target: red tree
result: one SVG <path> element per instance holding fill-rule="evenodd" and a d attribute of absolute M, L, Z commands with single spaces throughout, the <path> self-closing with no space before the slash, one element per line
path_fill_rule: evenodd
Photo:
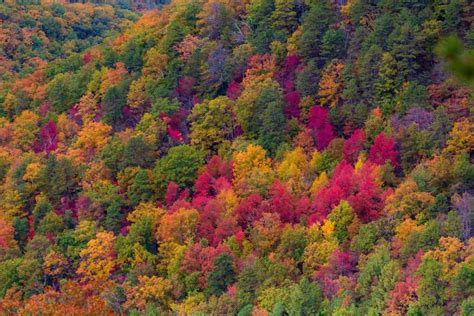
<path fill-rule="evenodd" d="M 382 131 L 376 138 L 370 150 L 369 156 L 369 160 L 376 164 L 383 165 L 386 161 L 390 161 L 393 166 L 396 167 L 398 166 L 398 152 L 396 148 L 394 139 L 390 137 L 386 137 Z"/>
<path fill-rule="evenodd" d="M 360 150 L 361 151 L 366 140 L 365 132 L 361 129 L 356 129 L 349 139 L 348 138 L 344 144 L 343 151 L 344 159 L 351 163 L 355 163 L 357 161 Z"/>
<path fill-rule="evenodd" d="M 313 137 L 315 141 L 317 149 L 321 150 L 325 149 L 334 137 L 333 127 L 329 121 L 328 116 L 328 112 L 326 109 L 319 106 L 315 106 L 311 108 L 309 118 L 309 126 L 313 132 Z"/>

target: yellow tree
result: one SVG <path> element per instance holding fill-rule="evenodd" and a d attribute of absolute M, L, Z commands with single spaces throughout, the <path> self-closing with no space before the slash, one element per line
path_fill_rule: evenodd
<path fill-rule="evenodd" d="M 234 183 L 237 193 L 242 195 L 246 195 L 257 192 L 261 193 L 266 191 L 266 190 L 273 182 L 275 178 L 274 172 L 271 165 L 271 159 L 266 157 L 265 152 L 261 146 L 249 144 L 246 151 L 242 151 L 235 154 L 233 159 L 234 163 Z"/>
<path fill-rule="evenodd" d="M 207 100 L 193 107 L 191 117 L 191 143 L 207 151 L 216 152 L 223 145 L 228 144 L 233 132 L 234 126 L 232 111 L 233 103 L 228 97 L 222 96 L 215 99 L 208 101 Z"/>
<path fill-rule="evenodd" d="M 310 168 L 310 164 L 304 151 L 301 147 L 296 147 L 295 149 L 286 153 L 284 157 L 277 170 L 279 179 L 286 184 L 286 186 L 291 192 L 298 193 L 302 192 L 307 186 L 305 176 L 308 172 Z"/>
<path fill-rule="evenodd" d="M 337 62 L 333 62 L 326 67 L 323 71 L 319 83 L 319 88 L 318 95 L 321 106 L 335 107 L 340 102 L 343 87 L 342 74 L 344 68 L 344 64 Z"/>
<path fill-rule="evenodd" d="M 184 244 L 185 242 L 194 238 L 195 234 L 195 230 L 197 225 L 199 221 L 199 214 L 197 210 L 193 209 L 187 209 L 183 208 L 178 210 L 173 213 L 164 215 L 161 220 L 157 233 L 158 235 L 158 239 L 162 241 L 169 241 L 176 242 L 180 244 Z"/>
<path fill-rule="evenodd" d="M 91 122 L 84 125 L 80 132 L 79 130 L 78 136 L 73 146 L 73 155 L 78 156 L 87 160 L 93 156 L 96 153 L 103 149 L 103 147 L 107 144 L 112 127 L 104 123 L 100 122 Z"/>
<path fill-rule="evenodd" d="M 78 108 L 78 112 L 81 117 L 83 122 L 87 124 L 87 123 L 91 122 L 95 118 L 98 113 L 99 110 L 97 105 L 97 101 L 94 95 L 90 92 L 89 92 L 84 95 L 81 98 L 77 106 Z"/>
<path fill-rule="evenodd" d="M 456 154 L 469 153 L 474 147 L 474 125 L 467 117 L 461 121 L 454 123 L 453 128 L 450 133 L 446 148 L 444 149 L 444 153 L 451 154 Z"/>
<path fill-rule="evenodd" d="M 155 80 L 160 79 L 164 77 L 166 67 L 168 63 L 168 57 L 166 54 L 162 53 L 156 48 L 150 48 L 145 55 L 144 60 L 143 75 L 148 76 Z"/>
<path fill-rule="evenodd" d="M 135 286 L 126 285 L 126 292 L 127 300 L 124 304 L 125 308 L 137 308 L 140 310 L 144 310 L 148 302 L 159 305 L 162 309 L 168 309 L 172 298 L 171 296 L 173 287 L 171 281 L 161 277 L 140 275 L 138 278 L 138 284 Z"/>
<path fill-rule="evenodd" d="M 28 110 L 24 110 L 21 114 L 17 116 L 13 122 L 13 144 L 22 150 L 29 150 L 33 144 L 37 137 L 39 130 L 38 124 L 40 119 L 36 114 Z"/>
<path fill-rule="evenodd" d="M 116 255 L 114 247 L 116 238 L 112 232 L 100 232 L 96 234 L 96 238 L 91 240 L 87 243 L 87 247 L 80 252 L 80 263 L 76 273 L 81 275 L 83 280 L 100 282 L 108 280 L 116 266 Z"/>

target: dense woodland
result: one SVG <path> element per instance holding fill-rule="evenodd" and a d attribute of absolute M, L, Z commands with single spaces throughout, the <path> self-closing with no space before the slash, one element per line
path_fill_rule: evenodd
<path fill-rule="evenodd" d="M 468 0 L 397 1 L 381 0 L 176 0 L 153 11 L 141 11 L 161 1 L 77 1 L 90 3 L 7 2 L 0 5 L 0 311 L 2 315 L 321 315 L 474 315 L 474 101 L 474 4 Z"/>

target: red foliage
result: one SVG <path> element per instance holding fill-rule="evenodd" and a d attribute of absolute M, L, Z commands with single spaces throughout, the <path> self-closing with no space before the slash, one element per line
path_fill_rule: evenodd
<path fill-rule="evenodd" d="M 183 137 L 181 132 L 170 126 L 168 126 L 167 131 L 167 132 L 171 139 L 172 139 L 176 141 L 182 142 L 183 141 Z"/>
<path fill-rule="evenodd" d="M 228 98 L 232 100 L 236 100 L 240 95 L 242 91 L 241 85 L 238 83 L 234 81 L 232 81 L 228 86 L 226 94 Z"/>
<path fill-rule="evenodd" d="M 223 241 L 227 238 L 235 234 L 240 231 L 240 229 L 235 219 L 233 218 L 228 218 L 219 222 L 219 223 L 215 231 L 213 240 L 212 241 L 212 245 L 217 245 Z"/>
<path fill-rule="evenodd" d="M 88 64 L 91 60 L 92 58 L 92 53 L 89 51 L 85 53 L 84 54 L 82 58 L 83 63 L 84 65 Z"/>
<path fill-rule="evenodd" d="M 232 175 L 232 162 L 226 162 L 217 156 L 213 156 L 207 165 L 205 170 L 199 176 L 195 183 L 195 197 L 199 196 L 210 197 L 214 196 L 223 190 L 227 189 L 231 187 Z"/>
<path fill-rule="evenodd" d="M 285 116 L 288 118 L 299 118 L 300 114 L 300 110 L 299 106 L 300 100 L 300 96 L 299 92 L 295 91 L 287 93 L 284 97 L 285 101 L 286 101 L 287 105 L 284 110 Z"/>
<path fill-rule="evenodd" d="M 321 150 L 325 149 L 334 137 L 333 127 L 329 121 L 328 116 L 328 110 L 319 106 L 315 106 L 310 109 L 309 121 L 308 126 L 312 129 L 313 135 L 317 149 Z"/>
<path fill-rule="evenodd" d="M 199 176 L 195 182 L 195 195 L 208 196 L 212 196 L 216 193 L 213 189 L 213 178 L 208 171 L 205 171 Z"/>
<path fill-rule="evenodd" d="M 422 261 L 423 252 L 424 251 L 420 250 L 415 257 L 409 259 L 407 266 L 404 270 L 404 279 L 396 283 L 393 289 L 389 294 L 388 307 L 388 311 L 398 314 L 406 314 L 410 303 L 416 300 L 417 290 L 420 279 L 420 276 L 414 276 L 415 272 Z"/>
<path fill-rule="evenodd" d="M 168 207 L 172 205 L 177 199 L 178 197 L 179 187 L 176 183 L 172 182 L 169 182 L 167 188 L 167 190 L 165 196 L 165 200 L 166 204 Z"/>
<path fill-rule="evenodd" d="M 348 201 L 362 222 L 368 222 L 378 218 L 380 211 L 383 207 L 385 199 L 385 195 L 381 187 L 377 185 L 372 176 L 374 165 L 369 162 L 364 165 L 360 171 L 356 173 L 353 167 L 344 160 L 335 168 L 333 176 L 328 185 L 319 191 L 313 202 L 312 208 L 314 212 L 309 218 L 310 225 L 315 222 L 324 220 L 331 210 L 335 207 L 344 199 Z"/>
<path fill-rule="evenodd" d="M 398 165 L 398 152 L 395 147 L 395 140 L 390 137 L 386 137 L 382 131 L 376 138 L 370 150 L 369 157 L 370 161 L 376 164 L 383 165 L 387 160 L 391 161 L 392 166 L 397 167 Z"/>
<path fill-rule="evenodd" d="M 267 204 L 269 211 L 273 213 L 277 213 L 280 217 L 280 220 L 285 223 L 291 223 L 299 219 L 299 214 L 296 214 L 296 208 L 293 202 L 293 198 L 290 194 L 285 186 L 277 179 L 269 189 L 269 198 Z"/>
<path fill-rule="evenodd" d="M 361 129 L 356 129 L 349 139 L 348 138 L 344 144 L 343 151 L 344 159 L 350 163 L 354 163 L 357 161 L 360 150 L 361 151 L 366 140 L 365 132 Z"/>
<path fill-rule="evenodd" d="M 239 204 L 234 211 L 235 216 L 237 217 L 237 221 L 240 226 L 245 229 L 245 228 L 261 218 L 262 216 L 262 209 L 261 207 L 262 203 L 262 199 L 260 195 L 256 194 L 253 194 L 248 197 L 241 200 Z"/>
<path fill-rule="evenodd" d="M 207 279 L 208 273 L 212 271 L 214 264 L 214 258 L 225 252 L 230 253 L 230 251 L 227 246 L 221 245 L 215 247 L 209 246 L 204 248 L 200 243 L 196 243 L 189 247 L 185 253 L 181 265 L 181 271 L 190 274 L 194 272 L 201 272 L 198 280 L 200 285 L 205 288 L 207 284 Z"/>
<path fill-rule="evenodd" d="M 214 232 L 217 226 L 220 215 L 222 211 L 222 205 L 220 201 L 216 200 L 209 200 L 204 209 L 200 214 L 198 229 L 198 234 L 201 238 L 205 238 L 211 242 L 214 240 Z"/>
<path fill-rule="evenodd" d="M 50 109 L 50 105 L 48 103 L 45 103 L 41 104 L 39 108 L 39 112 L 41 116 L 46 116 L 48 113 Z"/>
<path fill-rule="evenodd" d="M 300 64 L 300 60 L 298 56 L 294 55 L 289 55 L 286 59 L 281 69 L 275 74 L 275 78 L 280 84 L 283 88 L 286 93 L 290 92 L 294 90 L 294 80 L 296 76 L 296 72 Z"/>
<path fill-rule="evenodd" d="M 43 126 L 40 132 L 40 137 L 39 142 L 36 143 L 34 147 L 36 151 L 46 151 L 48 152 L 53 151 L 57 149 L 58 142 L 57 135 L 57 130 L 56 123 L 52 120 L 51 119 L 48 123 Z"/>
<path fill-rule="evenodd" d="M 195 79 L 191 77 L 187 76 L 182 76 L 178 81 L 177 87 L 176 87 L 175 91 L 177 95 L 179 100 L 183 102 L 188 102 L 192 101 L 193 91 L 193 87 L 195 84 Z"/>
<path fill-rule="evenodd" d="M 207 169 L 210 174 L 215 178 L 224 177 L 231 181 L 233 177 L 233 169 L 232 162 L 227 162 L 223 160 L 218 156 L 213 156 L 209 161 L 207 165 Z"/>

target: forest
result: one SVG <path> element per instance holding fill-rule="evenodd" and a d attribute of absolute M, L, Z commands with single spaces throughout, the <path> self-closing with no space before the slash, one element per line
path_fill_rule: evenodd
<path fill-rule="evenodd" d="M 178 315 L 297 316 L 302 315 L 373 316 L 474 315 L 474 3 L 468 0 L 183 0 L 19 1 L 7 0 L 0 2 L 0 315 Z"/>

